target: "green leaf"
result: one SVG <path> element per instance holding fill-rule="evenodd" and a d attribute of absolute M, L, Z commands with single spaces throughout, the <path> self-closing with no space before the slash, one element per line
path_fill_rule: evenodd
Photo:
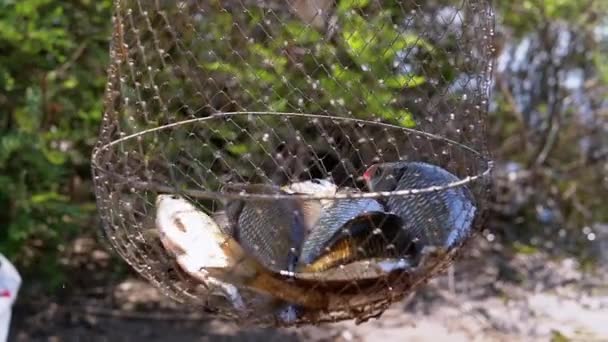
<path fill-rule="evenodd" d="M 72 89 L 78 86 L 78 81 L 76 77 L 70 77 L 63 82 L 64 87 L 68 89 Z"/>
<path fill-rule="evenodd" d="M 13 90 L 15 86 L 15 80 L 6 70 L 2 70 L 0 73 L 0 85 L 4 90 L 8 92 Z"/>
<path fill-rule="evenodd" d="M 374 32 L 372 32 L 363 18 L 355 14 L 351 14 L 347 20 L 342 31 L 342 37 L 346 44 L 347 50 L 352 57 L 364 63 L 367 59 L 364 53 L 368 48 L 367 46 L 372 43 L 374 36 Z"/>
<path fill-rule="evenodd" d="M 35 133 L 38 131 L 42 114 L 41 109 L 42 106 L 40 88 L 28 87 L 26 90 L 26 94 L 25 98 L 26 106 L 16 109 L 13 115 L 19 129 L 24 132 L 31 133 Z"/>
<path fill-rule="evenodd" d="M 289 21 L 285 27 L 286 31 L 291 38 L 299 45 L 305 45 L 318 42 L 323 38 L 321 34 L 316 30 L 303 24 L 299 21 Z"/>
<path fill-rule="evenodd" d="M 31 196 L 30 201 L 34 204 L 44 204 L 50 202 L 66 202 L 70 199 L 67 196 L 61 195 L 56 192 L 45 192 L 41 193 L 35 194 Z"/>
<path fill-rule="evenodd" d="M 524 244 L 519 242 L 514 242 L 513 246 L 516 252 L 522 254 L 526 255 L 530 255 L 534 254 L 538 252 L 538 250 L 536 247 Z"/>
<path fill-rule="evenodd" d="M 273 84 L 277 83 L 279 79 L 277 75 L 267 70 L 261 69 L 257 69 L 252 72 L 252 73 L 248 75 L 252 81 L 261 81 L 267 84 Z"/>
<path fill-rule="evenodd" d="M 50 149 L 43 149 L 43 152 L 47 160 L 52 164 L 56 165 L 60 165 L 64 164 L 67 160 L 67 155 L 64 153 L 56 150 Z"/>
<path fill-rule="evenodd" d="M 350 69 L 348 69 L 336 64 L 337 65 L 332 65 L 332 75 L 338 82 L 348 86 L 355 86 L 353 85 L 359 86 L 358 83 L 362 81 L 363 76 L 360 72 L 356 72 Z"/>
<path fill-rule="evenodd" d="M 24 146 L 25 142 L 23 138 L 20 134 L 10 133 L 4 136 L 0 137 L 0 168 L 10 157 L 11 159 L 12 154 L 16 152 Z"/>
<path fill-rule="evenodd" d="M 400 110 L 396 112 L 395 116 L 400 126 L 408 128 L 413 128 L 417 125 L 413 117 L 412 113 L 406 110 Z"/>
<path fill-rule="evenodd" d="M 286 110 L 288 103 L 288 99 L 286 98 L 281 98 L 276 101 L 272 102 L 269 107 L 270 112 L 271 111 L 278 112 L 283 112 Z"/>
<path fill-rule="evenodd" d="M 390 77 L 384 80 L 384 84 L 390 88 L 396 89 L 411 88 L 416 87 L 425 83 L 426 82 L 426 78 L 422 76 L 410 75 L 398 75 Z"/>
<path fill-rule="evenodd" d="M 248 152 L 249 148 L 249 146 L 245 144 L 228 144 L 227 148 L 229 152 L 230 152 L 236 155 L 242 155 Z"/>
<path fill-rule="evenodd" d="M 283 73 L 288 62 L 286 57 L 280 55 L 271 49 L 267 48 L 260 44 L 253 44 L 249 46 L 253 52 L 263 58 L 262 63 L 273 67 L 277 73 L 281 74 Z"/>
<path fill-rule="evenodd" d="M 230 73 L 234 75 L 236 75 L 239 73 L 238 69 L 237 69 L 228 63 L 216 61 L 218 62 L 203 63 L 202 67 L 210 71 L 218 71 Z"/>
<path fill-rule="evenodd" d="M 341 11 L 346 11 L 350 10 L 363 8 L 367 6 L 370 2 L 370 0 L 340 0 L 339 3 L 338 10 Z"/>

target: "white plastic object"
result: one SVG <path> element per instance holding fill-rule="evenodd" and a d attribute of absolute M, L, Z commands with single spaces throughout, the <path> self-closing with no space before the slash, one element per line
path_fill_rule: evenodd
<path fill-rule="evenodd" d="M 0 342 L 7 342 L 12 312 L 12 307 L 16 299 L 18 291 L 20 287 L 22 279 L 14 266 L 4 255 L 0 254 Z"/>

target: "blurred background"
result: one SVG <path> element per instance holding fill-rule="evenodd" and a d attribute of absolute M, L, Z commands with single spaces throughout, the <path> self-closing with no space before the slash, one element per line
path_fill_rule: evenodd
<path fill-rule="evenodd" d="M 605 274 L 608 257 L 608 14 L 608 3 L 600 0 L 557 0 L 493 1 L 496 12 L 495 63 L 488 126 L 490 149 L 496 162 L 491 209 L 485 229 L 470 243 L 461 261 L 406 302 L 394 306 L 380 320 L 359 326 L 348 323 L 288 330 L 238 329 L 229 323 L 213 320 L 196 309 L 178 307 L 140 279 L 108 249 L 100 235 L 90 173 L 89 156 L 98 136 L 109 55 L 112 1 L 0 0 L 0 208 L 0 251 L 16 264 L 25 279 L 13 320 L 12 340 L 137 340 L 205 340 L 370 340 L 377 337 L 396 341 L 409 340 L 608 340 L 608 330 L 604 323 L 608 314 L 608 283 Z"/>

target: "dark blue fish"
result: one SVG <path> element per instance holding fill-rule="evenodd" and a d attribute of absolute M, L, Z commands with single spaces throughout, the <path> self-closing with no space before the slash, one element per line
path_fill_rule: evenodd
<path fill-rule="evenodd" d="M 257 199 L 251 198 L 244 200 L 229 200 L 225 208 L 230 227 L 233 232 L 235 238 L 249 254 L 253 256 L 265 266 L 274 272 L 287 271 L 292 272 L 297 262 L 304 235 L 304 224 L 298 201 L 286 199 L 273 200 Z M 281 190 L 274 186 L 253 184 L 254 185 L 236 184 L 224 189 L 228 191 L 234 190 L 254 193 L 275 194 L 285 194 Z"/>
<path fill-rule="evenodd" d="M 440 246 L 450 248 L 459 245 L 472 233 L 472 224 L 475 217 L 476 208 L 472 194 L 466 186 L 460 186 L 437 191 L 401 196 L 392 196 L 386 200 L 386 206 L 389 211 L 401 217 L 407 230 L 423 245 Z M 430 164 L 419 162 L 397 162 L 372 165 L 365 173 L 364 177 L 370 191 L 392 191 L 410 189 L 420 189 L 435 186 L 442 186 L 459 180 L 456 176 L 444 169 Z"/>
<path fill-rule="evenodd" d="M 367 213 L 378 212 L 383 212 L 384 209 L 380 203 L 373 199 L 339 199 L 326 201 L 327 203 L 323 205 L 317 221 L 310 233 L 306 238 L 302 246 L 299 263 L 302 264 L 310 264 L 323 253 L 334 236 L 339 233 L 346 223 L 357 217 Z"/>
<path fill-rule="evenodd" d="M 382 212 L 370 212 L 358 216 L 344 224 L 341 229 L 321 245 L 323 247 L 311 262 L 305 263 L 302 258 L 297 271 L 301 273 L 324 272 L 338 266 L 344 266 L 357 261 L 384 259 L 414 259 L 417 253 L 416 246 L 412 241 L 412 237 L 403 228 L 403 222 L 399 216 Z M 353 280 L 359 278 L 364 271 L 351 268 Z"/>

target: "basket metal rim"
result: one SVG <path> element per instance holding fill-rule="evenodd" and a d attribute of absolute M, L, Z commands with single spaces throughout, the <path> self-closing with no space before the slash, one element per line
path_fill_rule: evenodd
<path fill-rule="evenodd" d="M 135 189 L 155 190 L 160 193 L 182 194 L 191 197 L 217 200 L 226 199 L 247 199 L 270 200 L 289 199 L 312 200 L 328 200 L 366 198 L 385 198 L 395 196 L 404 196 L 443 191 L 452 188 L 456 188 L 480 180 L 489 176 L 494 166 L 494 162 L 478 151 L 466 145 L 438 135 L 410 128 L 382 122 L 355 118 L 291 112 L 249 111 L 238 111 L 236 112 L 218 112 L 205 117 L 189 119 L 171 123 L 151 128 L 119 138 L 103 145 L 97 146 L 92 153 L 91 163 L 94 170 L 112 177 L 121 178 Z M 133 179 L 114 173 L 109 172 L 97 163 L 101 152 L 105 151 L 122 142 L 154 132 L 189 124 L 239 115 L 263 115 L 304 117 L 328 120 L 337 120 L 378 126 L 406 131 L 410 133 L 421 135 L 434 140 L 443 141 L 449 144 L 465 150 L 473 155 L 486 165 L 484 170 L 474 175 L 470 175 L 457 181 L 442 185 L 422 188 L 377 192 L 339 193 L 333 195 L 313 194 L 264 194 L 256 193 L 211 191 L 191 189 L 179 189 L 170 186 Z"/>

